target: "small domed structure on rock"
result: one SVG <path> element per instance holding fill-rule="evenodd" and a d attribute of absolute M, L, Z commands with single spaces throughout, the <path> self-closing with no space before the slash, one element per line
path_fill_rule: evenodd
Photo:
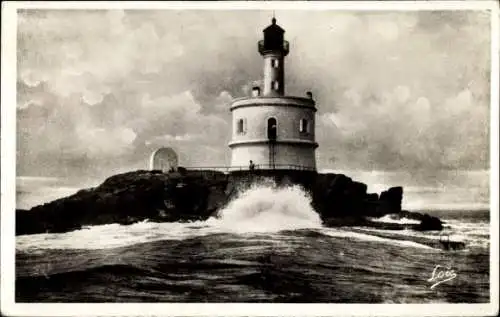
<path fill-rule="evenodd" d="M 150 159 L 150 170 L 159 170 L 163 172 L 168 172 L 177 169 L 178 163 L 178 157 L 176 153 L 172 148 L 168 147 L 162 147 L 153 152 Z"/>

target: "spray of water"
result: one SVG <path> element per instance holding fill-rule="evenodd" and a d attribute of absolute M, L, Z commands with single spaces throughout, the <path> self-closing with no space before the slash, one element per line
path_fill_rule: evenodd
<path fill-rule="evenodd" d="M 278 187 L 267 184 L 256 184 L 241 193 L 223 209 L 219 211 L 217 217 L 218 219 L 212 222 L 217 226 L 233 232 L 272 232 L 304 228 L 321 228 L 321 220 L 318 214 L 314 210 L 311 204 L 311 198 L 300 186 L 296 185 L 284 187 Z"/>

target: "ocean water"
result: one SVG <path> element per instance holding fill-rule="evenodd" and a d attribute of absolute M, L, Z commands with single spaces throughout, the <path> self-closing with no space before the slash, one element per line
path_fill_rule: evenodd
<path fill-rule="evenodd" d="M 365 228 L 327 228 L 322 226 L 318 216 L 311 206 L 310 197 L 299 187 L 276 188 L 268 184 L 256 186 L 244 192 L 218 213 L 216 218 L 190 223 L 154 223 L 146 221 L 129 225 L 115 224 L 92 226 L 66 233 L 25 235 L 16 237 L 16 302 L 284 302 L 349 303 L 489 303 L 489 247 L 488 172 L 448 176 L 444 181 L 423 183 L 405 175 L 370 172 L 351 176 L 368 184 L 371 192 L 402 184 L 405 188 L 404 208 L 424 211 L 438 216 L 446 222 L 443 232 L 420 233 L 409 230 L 394 231 Z M 64 196 L 78 190 L 78 186 L 62 186 L 58 179 L 45 180 L 24 178 L 18 185 L 17 204 L 26 208 L 58 195 Z M 446 251 L 421 241 L 438 241 L 444 237 L 467 243 L 464 250 Z M 451 279 L 437 284 L 431 277 L 447 270 Z M 396 222 L 412 222 L 409 218 L 396 220 L 387 216 L 377 221 Z"/>

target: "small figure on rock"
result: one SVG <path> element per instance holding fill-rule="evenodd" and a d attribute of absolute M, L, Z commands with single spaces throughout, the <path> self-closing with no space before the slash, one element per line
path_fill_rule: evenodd
<path fill-rule="evenodd" d="M 249 162 L 249 167 L 250 171 L 253 171 L 255 169 L 255 165 L 251 159 Z"/>

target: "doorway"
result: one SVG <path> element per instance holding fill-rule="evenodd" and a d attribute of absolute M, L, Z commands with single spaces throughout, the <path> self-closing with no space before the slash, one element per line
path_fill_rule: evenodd
<path fill-rule="evenodd" d="M 276 140 L 277 136 L 277 122 L 275 118 L 269 118 L 268 120 L 267 129 L 268 139 L 271 140 Z"/>

